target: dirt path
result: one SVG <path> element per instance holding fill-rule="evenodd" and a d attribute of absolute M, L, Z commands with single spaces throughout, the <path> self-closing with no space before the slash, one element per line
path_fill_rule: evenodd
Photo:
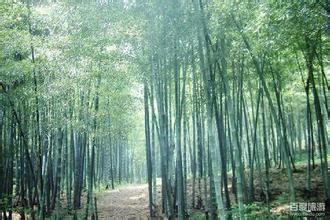
<path fill-rule="evenodd" d="M 129 186 L 122 188 L 105 192 L 98 196 L 98 213 L 99 219 L 110 220 L 147 220 L 149 212 L 148 207 L 148 191 L 146 183 L 145 185 L 141 185 Z"/>

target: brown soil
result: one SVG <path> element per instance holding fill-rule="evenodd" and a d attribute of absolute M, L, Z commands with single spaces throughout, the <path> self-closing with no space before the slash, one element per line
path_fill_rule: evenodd
<path fill-rule="evenodd" d="M 147 183 L 142 185 L 134 185 L 123 188 L 108 191 L 99 195 L 97 203 L 98 215 L 99 219 L 110 220 L 145 220 L 149 219 L 148 196 L 148 187 Z M 160 198 L 160 194 L 158 189 L 158 197 Z"/>
<path fill-rule="evenodd" d="M 127 186 L 126 187 L 101 193 L 98 197 L 98 213 L 99 219 L 128 220 L 142 220 L 149 219 L 148 198 L 148 188 L 147 183 L 143 185 L 139 185 Z M 297 166 L 297 171 L 293 173 L 295 185 L 296 199 L 299 202 L 324 202 L 323 190 L 320 167 L 318 165 L 312 172 L 312 189 L 309 193 L 305 190 L 306 180 L 306 165 Z M 285 214 L 289 207 L 288 187 L 287 178 L 287 173 L 285 169 L 270 169 L 270 199 L 272 212 L 278 214 Z M 204 206 L 204 180 L 201 181 L 201 195 L 199 195 L 198 184 L 198 180 L 196 180 L 195 207 L 192 207 L 192 181 L 188 181 L 187 186 L 187 200 L 190 211 L 194 212 L 199 210 L 203 212 Z M 263 191 L 260 186 L 260 177 L 255 173 L 255 198 L 257 202 L 265 203 L 265 199 L 263 195 Z M 157 185 L 157 208 L 159 214 L 160 212 L 160 197 L 161 199 L 160 185 Z M 232 187 L 229 185 L 230 197 L 232 203 L 235 203 L 235 197 L 232 192 Z M 229 184 L 231 183 L 231 179 L 229 174 Z M 155 219 L 164 219 L 162 216 Z"/>

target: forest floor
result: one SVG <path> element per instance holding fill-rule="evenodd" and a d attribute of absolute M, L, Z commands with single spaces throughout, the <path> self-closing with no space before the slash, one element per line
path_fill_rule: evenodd
<path fill-rule="evenodd" d="M 97 212 L 100 220 L 145 220 L 149 219 L 148 198 L 148 184 L 139 184 L 137 185 L 123 185 L 113 190 L 103 190 L 96 192 L 97 202 Z M 260 176 L 256 170 L 255 177 L 255 202 L 251 204 L 247 204 L 245 208 L 247 219 L 262 219 L 269 214 L 277 219 L 280 216 L 288 216 L 290 207 L 286 169 L 271 168 L 270 173 L 270 200 L 269 209 L 268 213 L 262 188 L 260 185 L 261 180 Z M 319 203 L 324 202 L 323 184 L 321 178 L 321 170 L 318 163 L 311 172 L 311 192 L 306 192 L 306 163 L 297 163 L 296 168 L 298 169 L 293 173 L 296 196 L 296 201 L 302 203 L 310 202 Z M 195 205 L 192 209 L 192 181 L 188 179 L 187 186 L 187 195 L 189 219 L 194 220 L 198 220 L 205 219 L 204 201 L 199 201 L 204 199 L 204 181 L 201 179 L 201 192 L 199 193 L 197 180 L 196 179 Z M 160 203 L 161 205 L 161 181 L 157 179 L 157 202 L 156 209 L 158 216 L 155 220 L 167 219 L 161 216 Z M 230 197 L 233 207 L 232 211 L 234 218 L 237 213 L 237 207 L 231 185 L 229 185 Z M 73 216 L 63 208 L 63 219 L 73 219 Z M 84 213 L 84 208 L 77 210 L 78 220 Z M 87 203 L 85 193 L 82 199 L 83 204 Z M 65 198 L 62 198 L 63 202 L 62 207 L 66 207 Z M 13 219 L 20 219 L 16 212 Z M 231 183 L 231 175 L 229 172 L 229 183 Z M 207 181 L 207 190 L 209 193 L 209 184 Z"/>
<path fill-rule="evenodd" d="M 148 187 L 146 183 L 141 185 L 134 185 L 124 186 L 114 190 L 109 190 L 98 194 L 98 213 L 99 219 L 128 220 L 143 220 L 148 219 L 149 212 L 148 207 Z M 274 216 L 287 216 L 290 204 L 287 181 L 287 174 L 286 169 L 271 169 L 270 174 L 270 213 Z M 301 165 L 297 165 L 297 171 L 293 173 L 295 183 L 295 187 L 297 202 L 324 202 L 322 182 L 320 176 L 321 171 L 319 166 L 316 166 L 312 173 L 312 188 L 311 192 L 306 192 L 305 188 L 306 182 L 306 164 Z M 260 184 L 259 178 L 261 177 L 256 174 L 255 179 L 255 196 L 256 202 L 247 206 L 246 208 L 248 217 L 249 216 L 261 217 L 265 215 L 267 210 Z M 205 219 L 203 212 L 203 210 L 192 209 L 190 208 L 190 219 Z M 191 181 L 188 181 L 188 187 L 187 191 L 188 201 L 191 201 L 192 191 L 192 185 Z M 159 205 L 161 196 L 160 183 L 157 186 L 157 208 Z M 231 201 L 235 203 L 234 195 L 230 192 Z M 162 216 L 155 219 L 165 219 Z M 198 192 L 196 192 L 196 196 L 198 196 Z"/>
<path fill-rule="evenodd" d="M 108 219 L 115 220 L 147 220 L 149 215 L 148 200 L 148 184 L 143 184 L 141 185 L 131 185 L 112 190 L 110 190 L 103 192 L 98 195 L 97 206 L 98 215 L 99 219 L 108 220 Z M 160 190 L 157 190 L 157 197 L 159 198 L 161 197 Z M 163 219 L 161 216 L 157 219 Z M 158 184 L 158 188 L 160 187 Z"/>

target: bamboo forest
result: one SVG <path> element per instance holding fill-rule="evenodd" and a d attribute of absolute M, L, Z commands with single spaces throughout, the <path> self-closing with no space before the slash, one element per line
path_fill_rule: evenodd
<path fill-rule="evenodd" d="M 0 220 L 96 220 L 100 219 L 111 220 L 187 220 L 219 219 L 223 220 L 286 219 L 330 219 L 330 177 L 329 110 L 330 44 L 330 4 L 328 0 L 0 0 Z"/>

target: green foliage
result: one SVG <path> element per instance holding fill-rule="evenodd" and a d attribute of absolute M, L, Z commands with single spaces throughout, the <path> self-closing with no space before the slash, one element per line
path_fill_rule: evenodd
<path fill-rule="evenodd" d="M 177 163 L 175 149 L 182 140 L 172 143 L 177 135 L 173 125 L 179 121 L 174 114 L 179 107 L 180 111 L 187 123 L 189 144 L 198 140 L 205 149 L 198 164 L 211 159 L 206 156 L 210 147 L 208 132 L 211 128 L 206 119 L 209 115 L 212 123 L 214 116 L 207 113 L 207 91 L 214 92 L 215 102 L 225 120 L 223 140 L 232 142 L 236 136 L 229 137 L 229 125 L 233 131 L 239 128 L 239 116 L 248 118 L 240 124 L 257 131 L 257 142 L 264 135 L 262 126 L 254 127 L 256 98 L 262 86 L 267 87 L 271 95 L 264 106 L 268 111 L 271 99 L 276 100 L 275 92 L 278 91 L 284 119 L 305 120 L 306 102 L 306 63 L 312 62 L 317 89 L 321 91 L 322 75 L 329 70 L 328 63 L 322 64 L 323 60 L 328 60 L 327 18 L 325 14 L 326 0 L 314 1 L 194 1 L 90 1 L 60 1 L 48 3 L 24 2 L 0 3 L 0 110 L 17 111 L 27 140 L 27 153 L 31 153 L 33 160 L 39 156 L 45 157 L 57 153 L 47 147 L 57 144 L 56 136 L 59 131 L 74 131 L 74 135 L 88 134 L 85 161 L 89 161 L 91 143 L 95 144 L 97 155 L 101 158 L 100 152 L 108 152 L 109 139 L 116 137 L 116 149 L 123 149 L 121 141 L 130 146 L 129 156 L 134 157 L 132 167 L 138 169 L 145 166 L 143 91 L 141 81 L 154 86 L 154 93 L 166 92 L 167 97 L 162 99 L 163 103 L 155 103 L 156 127 L 162 126 L 158 110 L 163 107 L 167 110 L 164 125 L 168 143 L 165 161 L 170 158 L 174 165 L 167 166 L 171 183 Z M 251 203 L 244 207 L 246 217 L 252 219 L 265 217 L 267 210 L 263 204 Z M 175 92 L 175 71 L 180 74 L 179 83 L 183 88 L 183 73 L 185 74 L 186 92 L 182 99 L 186 101 L 174 106 Z M 242 158 L 247 159 L 247 137 L 254 132 L 240 128 L 239 136 L 242 147 Z M 200 111 L 198 121 L 201 131 L 194 140 L 190 126 L 196 110 Z M 287 203 L 289 195 L 284 193 L 275 201 L 281 204 Z M 16 168 L 20 157 L 28 157 L 15 148 Z M 233 99 L 233 126 L 227 109 Z M 266 117 L 276 119 L 279 110 L 277 105 L 273 114 L 266 112 Z M 234 218 L 239 218 L 238 206 L 234 204 L 231 212 Z M 15 134 L 16 147 L 22 145 L 21 134 Z M 242 97 L 238 93 L 238 77 L 242 77 Z M 191 219 L 204 219 L 203 213 L 195 212 Z M 0 206 L 8 206 L 8 196 L 0 199 Z M 34 160 L 31 168 L 44 171 L 46 167 L 40 169 Z M 214 80 L 203 79 L 210 73 L 214 74 Z M 160 143 L 158 134 L 155 139 L 157 151 Z M 37 149 L 47 141 L 40 155 Z M 191 164 L 192 156 L 188 154 L 189 149 L 185 152 Z M 247 116 L 242 116 L 241 108 L 246 109 Z M 302 154 L 301 162 L 306 162 L 306 154 Z M 275 135 L 282 135 L 275 125 Z M 260 76 L 265 78 L 265 85 L 261 84 Z M 256 73 L 256 67 L 261 68 L 259 77 Z M 6 115 L 5 123 L 12 123 Z M 208 83 L 214 83 L 214 88 L 209 88 Z M 37 110 L 41 121 L 37 123 Z M 55 170 L 56 161 L 50 166 Z M 272 144 L 278 140 L 266 140 Z M 7 137 L 5 130 L 0 136 Z M 266 147 L 258 142 L 257 147 Z M 8 145 L 0 143 L 6 150 Z M 320 99 L 327 99 L 323 93 Z M 160 166 L 155 168 L 159 174 Z M 228 85 L 228 92 L 223 88 Z M 55 160 L 63 155 L 56 155 Z M 221 145 L 216 141 L 215 146 Z"/>
<path fill-rule="evenodd" d="M 265 219 L 268 217 L 273 217 L 268 213 L 268 209 L 265 203 L 259 202 L 254 202 L 245 205 L 245 217 L 250 220 L 255 219 Z M 238 206 L 239 205 L 235 204 L 230 211 L 234 219 L 237 218 L 239 218 L 239 213 Z M 288 201 L 289 200 L 286 200 L 286 204 Z M 288 199 L 287 197 L 286 199 Z"/>
<path fill-rule="evenodd" d="M 288 193 L 284 192 L 279 196 L 277 197 L 276 202 L 278 202 L 280 204 L 287 204 L 289 200 L 289 196 Z"/>
<path fill-rule="evenodd" d="M 134 56 L 135 50 L 132 43 L 137 43 L 138 31 L 132 23 L 125 24 L 125 19 L 119 19 L 120 13 L 115 8 L 101 7 L 96 4 L 72 4 L 66 4 L 60 3 L 33 7 L 30 15 L 25 5 L 19 4 L 11 4 L 2 3 L 0 9 L 1 13 L 0 34 L 1 65 L 0 69 L 1 83 L 14 87 L 19 82 L 17 89 L 12 98 L 24 99 L 34 97 L 33 90 L 33 71 L 37 77 L 39 102 L 46 105 L 57 101 L 58 111 L 64 113 L 71 107 L 72 102 L 78 104 L 80 94 L 95 94 L 96 79 L 100 76 L 102 81 L 98 91 L 100 95 L 100 110 L 97 115 L 91 112 L 91 116 L 82 121 L 68 119 L 70 114 L 66 113 L 66 117 L 51 117 L 47 124 L 50 129 L 65 123 L 81 129 L 88 129 L 94 117 L 105 123 L 109 115 L 112 119 L 111 126 L 114 130 L 130 131 L 134 117 L 130 114 L 140 103 L 133 94 L 134 73 L 137 69 L 134 63 L 129 62 L 127 58 Z M 101 136 L 109 132 L 108 125 L 104 125 L 106 130 L 98 129 Z M 35 64 L 31 59 L 31 48 L 32 44 L 35 50 Z M 127 32 L 126 26 L 132 27 L 131 32 Z M 132 22 L 132 17 L 126 16 L 127 21 Z M 31 25 L 31 30 L 29 33 L 29 25 Z M 63 95 L 67 99 L 62 99 Z"/>
<path fill-rule="evenodd" d="M 192 216 L 189 216 L 189 219 L 196 220 L 200 220 L 205 219 L 205 214 L 203 212 L 195 211 L 190 215 Z"/>

